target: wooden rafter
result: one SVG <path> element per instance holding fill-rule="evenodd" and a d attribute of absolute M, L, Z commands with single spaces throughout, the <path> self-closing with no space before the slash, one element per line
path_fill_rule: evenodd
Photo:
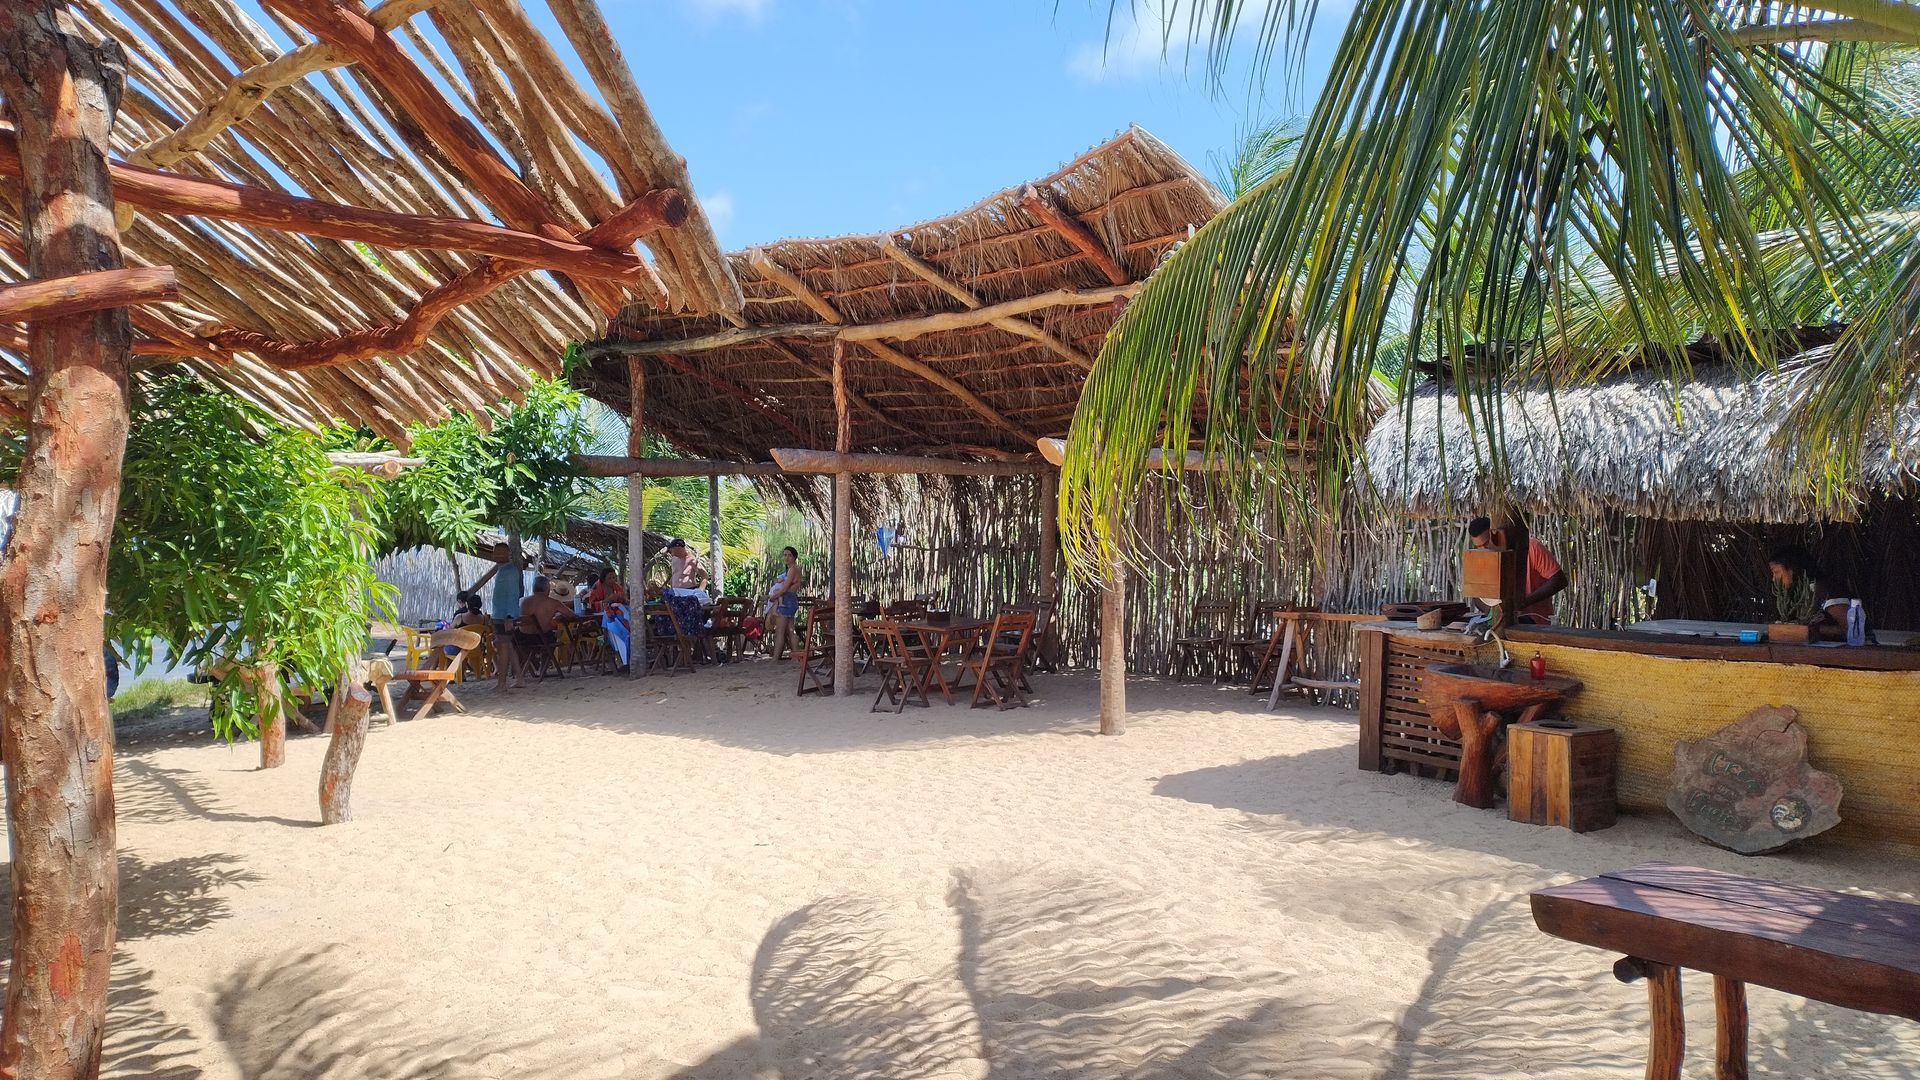
<path fill-rule="evenodd" d="M 264 6 L 288 18 L 352 57 L 358 67 L 399 102 L 409 119 L 442 151 L 509 225 L 556 239 L 570 238 L 568 231 L 554 219 L 544 201 L 503 161 L 468 119 L 455 111 L 431 81 L 383 31 L 341 0 L 263 0 Z M 619 288 L 583 279 L 576 284 L 611 319 L 622 307 Z"/>
<path fill-rule="evenodd" d="M 970 311 L 977 311 L 986 305 L 970 290 L 949 278 L 936 267 L 901 247 L 889 237 L 882 246 L 886 255 L 907 270 L 957 300 Z M 1023 318 L 1009 316 L 992 320 L 992 326 L 1041 343 L 1056 354 L 1086 370 L 1092 370 L 1093 362 L 1077 349 L 1038 325 Z"/>
<path fill-rule="evenodd" d="M 776 262 L 765 250 L 756 248 L 750 252 L 749 261 L 765 277 L 784 289 L 796 299 L 815 312 L 828 324 L 838 326 L 846 323 L 846 317 L 824 298 L 809 287 L 794 273 Z"/>
<path fill-rule="evenodd" d="M 815 380 L 831 383 L 831 371 L 807 358 L 791 347 L 776 339 L 769 339 L 760 343 L 783 357 L 786 361 L 805 370 Z M 901 432 L 912 431 L 869 402 L 865 397 L 849 389 L 847 393 L 850 405 L 866 413 L 885 425 Z"/>
<path fill-rule="evenodd" d="M 694 378 L 728 397 L 745 405 L 801 441 L 805 441 L 810 437 L 786 416 L 737 385 L 702 370 L 680 357 L 672 354 L 658 354 L 657 359 L 677 371 Z"/>
<path fill-rule="evenodd" d="M 634 283 L 646 280 L 651 272 L 639 257 L 608 245 L 589 244 L 571 235 L 536 234 L 465 219 L 411 215 L 336 204 L 233 183 L 178 175 L 119 163 L 110 166 L 117 199 L 158 213 L 199 216 L 400 250 L 447 249 L 468 251 L 588 278 Z M 673 190 L 652 191 L 619 212 L 619 222 L 607 235 L 628 235 L 628 247 L 636 237 L 685 222 L 688 208 L 685 196 Z M 0 176 L 19 176 L 21 165 L 17 143 L 10 132 L 0 130 Z"/>
<path fill-rule="evenodd" d="M 1002 414 L 958 382 L 918 360 L 878 340 L 865 340 L 860 343 L 875 356 L 896 367 L 916 375 L 942 388 L 959 400 L 971 410 L 1024 445 L 1035 443 L 1036 436 Z"/>
<path fill-rule="evenodd" d="M 113 269 L 76 274 L 60 278 L 0 286 L 0 322 L 30 322 L 140 304 L 170 301 L 178 299 L 178 280 L 171 267 L 146 267 Z"/>
<path fill-rule="evenodd" d="M 1087 226 L 1058 204 L 1047 193 L 1031 184 L 1022 190 L 1021 206 L 1029 213 L 1043 221 L 1096 265 L 1112 284 L 1119 285 L 1129 282 L 1131 276 L 1104 244 Z"/>

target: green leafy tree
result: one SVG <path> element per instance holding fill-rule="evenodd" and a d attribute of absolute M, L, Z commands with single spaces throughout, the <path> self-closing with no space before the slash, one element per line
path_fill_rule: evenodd
<path fill-rule="evenodd" d="M 1299 509 L 1312 492 L 1337 492 L 1373 413 L 1402 390 L 1376 375 L 1396 355 L 1445 359 L 1480 416 L 1508 377 L 1589 377 L 1618 366 L 1619 353 L 1574 338 L 1575 314 L 1612 306 L 1627 318 L 1633 344 L 1676 345 L 1707 332 L 1760 366 L 1774 361 L 1772 329 L 1792 324 L 1808 291 L 1783 290 L 1766 268 L 1784 247 L 1809 269 L 1806 283 L 1842 292 L 1848 264 L 1879 252 L 1898 267 L 1881 278 L 1817 386 L 1814 430 L 1834 449 L 1920 382 L 1920 243 L 1888 243 L 1868 217 L 1911 196 L 1916 167 L 1914 134 L 1893 123 L 1865 73 L 1908 62 L 1920 36 L 1920 5 L 1902 0 L 1830 0 L 1805 6 L 1706 0 L 1627 0 L 1607 4 L 1421 0 L 1357 0 L 1290 167 L 1248 190 L 1161 266 L 1109 334 L 1076 414 L 1062 481 L 1064 543 L 1078 559 L 1112 557 L 1122 516 L 1146 483 L 1145 451 L 1199 443 L 1218 466 L 1200 481 L 1250 513 L 1259 491 L 1278 488 Z M 1216 73 L 1236 41 L 1254 40 L 1262 51 L 1298 44 L 1312 22 L 1310 0 L 1170 0 L 1160 7 L 1168 32 L 1208 41 Z M 1284 459 L 1302 421 L 1324 439 L 1318 475 L 1295 478 Z"/>
<path fill-rule="evenodd" d="M 364 647 L 369 616 L 391 617 L 392 588 L 376 580 L 372 566 L 382 508 L 379 489 L 362 474 L 331 465 L 320 437 L 278 423 L 238 398 L 184 375 L 144 381 L 136 387 L 118 516 L 109 561 L 107 635 L 137 668 L 153 655 L 157 644 L 187 664 L 204 667 L 225 660 L 242 667 L 270 663 L 305 686 L 330 686 Z M 258 735 L 251 690 L 232 674 L 215 687 L 212 722 L 223 737 Z"/>

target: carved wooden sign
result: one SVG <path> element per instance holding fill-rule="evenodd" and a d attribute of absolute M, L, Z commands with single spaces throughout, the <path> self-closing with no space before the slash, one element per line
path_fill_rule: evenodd
<path fill-rule="evenodd" d="M 1748 855 L 1768 853 L 1837 826 L 1842 789 L 1836 776 L 1813 769 L 1808 759 L 1806 733 L 1793 707 L 1767 705 L 1700 741 L 1677 743 L 1666 804 L 1695 833 L 1715 844 Z"/>

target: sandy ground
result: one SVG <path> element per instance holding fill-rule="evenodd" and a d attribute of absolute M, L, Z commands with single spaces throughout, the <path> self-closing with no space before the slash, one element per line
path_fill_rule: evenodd
<path fill-rule="evenodd" d="M 374 730 L 355 790 L 355 823 L 316 829 L 320 738 L 295 739 L 285 768 L 260 773 L 255 746 L 126 746 L 118 763 L 124 902 L 108 1072 L 123 1077 L 974 1077 L 1639 1077 L 1643 1065 L 1644 991 L 1610 979 L 1611 956 L 1544 937 L 1531 926 L 1527 890 L 1656 857 L 1910 899 L 1920 886 L 1916 862 L 1820 850 L 1749 862 L 1695 843 L 1672 822 L 1644 816 L 1592 836 L 1527 826 L 1452 804 L 1446 784 L 1357 771 L 1353 714 L 1305 707 L 1269 716 L 1233 690 L 1138 683 L 1125 738 L 1091 736 L 1097 688 L 1086 676 L 1042 678 L 1042 705 L 1005 714 L 945 707 L 875 715 L 859 700 L 794 699 L 791 670 L 760 663 L 641 683 L 578 677 L 503 696 L 470 691 L 471 712 Z M 1756 1076 L 1920 1077 L 1920 1026 L 1753 991 Z M 1705 978 L 1689 981 L 1690 1076 L 1710 1075 L 1711 1009 Z"/>

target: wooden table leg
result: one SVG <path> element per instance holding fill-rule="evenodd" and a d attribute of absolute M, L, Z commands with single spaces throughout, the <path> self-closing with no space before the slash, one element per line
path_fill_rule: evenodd
<path fill-rule="evenodd" d="M 1269 711 L 1275 709 L 1280 695 L 1288 682 L 1295 643 L 1298 621 L 1294 619 L 1285 619 L 1284 637 L 1272 690 L 1268 697 L 1267 706 Z"/>
<path fill-rule="evenodd" d="M 1748 1014 L 1744 982 L 1715 974 L 1713 978 L 1716 1013 L 1716 1051 L 1715 1080 L 1748 1080 Z"/>
<path fill-rule="evenodd" d="M 1500 726 L 1501 718 L 1498 713 L 1481 709 L 1478 699 L 1462 698 L 1453 703 L 1460 730 L 1461 756 L 1454 800 L 1464 805 L 1485 809 L 1495 805 L 1495 787 L 1494 764 L 1491 753 L 1493 736 Z"/>
<path fill-rule="evenodd" d="M 1614 965 L 1614 976 L 1621 982 L 1630 983 L 1641 978 L 1647 978 L 1650 1010 L 1650 1036 L 1649 1055 L 1645 1073 L 1646 1080 L 1679 1080 L 1685 1044 L 1685 1025 L 1681 994 L 1680 972 L 1677 967 L 1633 957 L 1625 957 Z"/>
<path fill-rule="evenodd" d="M 944 671 L 946 649 L 949 643 L 949 635 L 944 632 L 923 633 L 922 639 L 932 657 L 931 673 L 947 704 L 951 705 L 955 704 L 952 685 L 948 680 Z M 925 641 L 929 637 L 933 637 L 934 641 Z"/>

